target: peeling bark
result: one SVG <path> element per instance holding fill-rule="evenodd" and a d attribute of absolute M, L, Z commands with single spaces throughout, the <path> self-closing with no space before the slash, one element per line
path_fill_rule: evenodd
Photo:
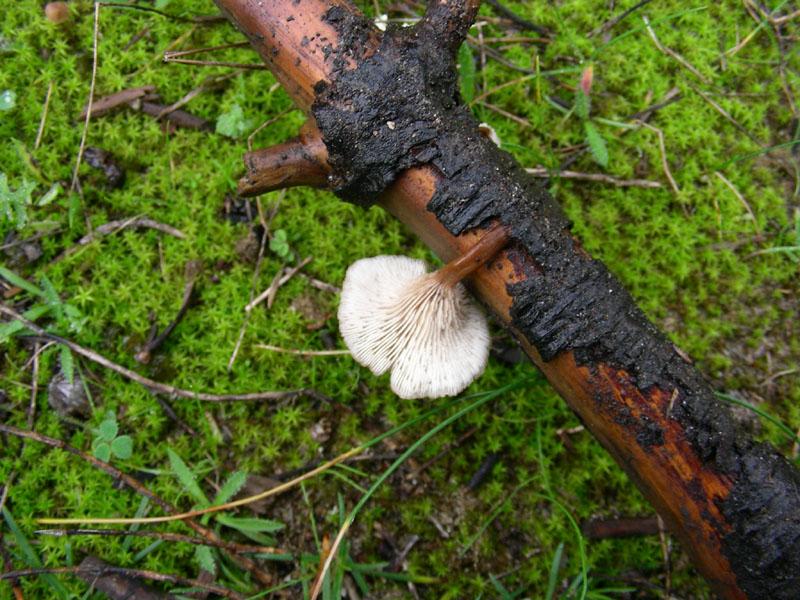
<path fill-rule="evenodd" d="M 652 503 L 717 594 L 727 599 L 800 599 L 800 472 L 769 444 L 757 444 L 742 432 L 682 351 L 652 324 L 606 267 L 591 257 L 570 232 L 570 223 L 554 200 L 508 155 L 483 138 L 459 95 L 453 57 L 477 8 L 476 2 L 433 2 L 425 18 L 413 29 L 381 33 L 342 0 L 318 0 L 314 2 L 215 0 L 222 10 L 245 34 L 304 112 L 314 117 L 328 152 L 329 184 L 341 197 L 364 206 L 377 202 L 400 219 L 446 262 L 463 253 L 497 221 L 509 228 L 510 247 L 471 277 L 471 291 L 507 326 L 563 398 Z"/>

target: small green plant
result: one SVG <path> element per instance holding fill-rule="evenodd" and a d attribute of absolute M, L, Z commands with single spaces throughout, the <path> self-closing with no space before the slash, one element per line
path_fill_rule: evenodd
<path fill-rule="evenodd" d="M 16 221 L 15 227 L 19 230 L 23 229 L 29 221 L 27 209 L 32 203 L 31 194 L 37 184 L 27 182 L 24 177 L 21 185 L 14 192 L 9 188 L 6 173 L 0 173 L 0 210 L 10 222 Z"/>
<path fill-rule="evenodd" d="M 43 303 L 36 304 L 28 310 L 24 312 L 22 316 L 31 321 L 35 321 L 47 315 L 55 317 L 55 326 L 50 328 L 57 333 L 69 331 L 74 332 L 81 332 L 87 320 L 75 306 L 63 302 L 52 283 L 46 275 L 42 274 L 40 281 L 42 287 L 37 287 L 7 268 L 0 266 L 0 275 L 10 283 L 33 295 L 42 299 Z M 60 353 L 61 368 L 68 381 L 72 384 L 74 373 L 74 361 L 70 349 L 66 346 L 60 346 Z M 7 343 L 11 336 L 25 330 L 24 324 L 16 319 L 5 323 L 0 323 L 0 344 Z"/>
<path fill-rule="evenodd" d="M 583 122 L 586 139 L 594 159 L 603 167 L 607 167 L 609 158 L 607 146 L 605 140 L 590 120 L 589 112 L 590 114 L 591 101 L 590 92 L 593 79 L 593 68 L 591 65 L 585 69 L 582 75 L 579 88 L 576 91 L 574 107 L 576 112 Z"/>
<path fill-rule="evenodd" d="M 112 413 L 108 413 L 106 418 L 97 429 L 93 430 L 96 436 L 92 444 L 93 453 L 96 458 L 106 462 L 111 458 L 112 454 L 117 458 L 123 460 L 127 460 L 132 456 L 133 446 L 133 442 L 131 437 L 127 435 L 118 435 L 119 428 L 115 417 Z"/>
<path fill-rule="evenodd" d="M 234 103 L 228 111 L 219 115 L 216 125 L 216 132 L 223 135 L 236 139 L 240 138 L 254 127 L 256 119 L 247 119 L 244 114 L 243 110 L 238 103 Z"/>
<path fill-rule="evenodd" d="M 287 262 L 293 260 L 293 254 L 289 245 L 287 232 L 282 229 L 277 229 L 270 240 L 269 245 L 270 250 Z"/>
<path fill-rule="evenodd" d="M 23 230 L 31 221 L 28 211 L 33 206 L 40 207 L 48 205 L 57 197 L 61 190 L 60 184 L 55 184 L 35 201 L 30 197 L 37 185 L 35 182 L 28 182 L 23 175 L 22 184 L 13 192 L 8 185 L 6 173 L 0 173 L 0 214 L 4 214 L 9 221 L 14 222 L 17 230 Z M 52 222 L 33 223 L 41 228 L 52 224 Z"/>
<path fill-rule="evenodd" d="M 239 491 L 246 481 L 247 475 L 245 471 L 235 471 L 225 481 L 213 501 L 210 501 L 197 482 L 197 476 L 172 448 L 166 448 L 172 471 L 178 479 L 185 491 L 197 501 L 193 509 L 200 509 L 225 504 Z M 235 517 L 223 512 L 205 514 L 200 521 L 205 525 L 213 517 L 218 524 L 235 530 L 257 543 L 266 546 L 275 545 L 276 540 L 267 534 L 277 532 L 286 525 L 280 522 L 257 518 Z M 206 546 L 196 546 L 195 558 L 202 568 L 212 573 L 216 573 L 216 568 L 219 563 L 219 554 L 217 550 Z"/>

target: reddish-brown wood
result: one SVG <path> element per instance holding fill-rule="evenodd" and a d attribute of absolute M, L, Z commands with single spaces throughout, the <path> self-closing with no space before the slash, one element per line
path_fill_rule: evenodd
<path fill-rule="evenodd" d="M 247 171 L 238 184 L 237 194 L 243 197 L 253 197 L 274 190 L 297 186 L 323 187 L 327 185 L 327 177 L 330 170 L 326 162 L 327 152 L 316 127 L 308 121 L 299 131 L 298 136 L 280 144 L 245 154 L 242 158 Z"/>

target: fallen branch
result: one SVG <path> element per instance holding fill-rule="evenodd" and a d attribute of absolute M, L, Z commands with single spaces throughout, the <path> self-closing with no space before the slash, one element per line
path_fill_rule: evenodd
<path fill-rule="evenodd" d="M 157 88 L 153 84 L 127 89 L 104 97 L 94 101 L 91 104 L 91 117 L 98 117 L 108 113 L 115 108 L 142 97 L 155 90 Z M 75 121 L 81 121 L 85 120 L 89 109 L 89 104 L 87 104 Z"/>

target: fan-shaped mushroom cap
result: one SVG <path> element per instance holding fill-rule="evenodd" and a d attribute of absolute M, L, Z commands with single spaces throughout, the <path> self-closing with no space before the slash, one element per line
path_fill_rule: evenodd
<path fill-rule="evenodd" d="M 338 315 L 342 336 L 355 359 L 378 376 L 391 369 L 391 389 L 402 398 L 440 397 L 454 395 L 460 392 L 482 373 L 487 362 L 490 337 L 483 312 L 470 299 L 461 283 L 454 286 L 442 285 L 433 273 L 427 274 L 424 261 L 401 256 L 383 256 L 357 260 L 349 267 L 343 284 Z"/>

